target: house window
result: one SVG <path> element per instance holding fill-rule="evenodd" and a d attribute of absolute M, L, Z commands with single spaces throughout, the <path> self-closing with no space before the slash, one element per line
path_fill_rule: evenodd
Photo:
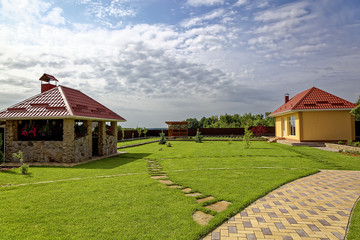
<path fill-rule="evenodd" d="M 18 120 L 18 140 L 21 141 L 63 141 L 63 120 L 52 120 Z"/>
<path fill-rule="evenodd" d="M 296 135 L 295 126 L 295 116 L 291 116 L 290 118 L 289 116 L 289 132 L 290 134 L 288 135 L 294 136 Z"/>

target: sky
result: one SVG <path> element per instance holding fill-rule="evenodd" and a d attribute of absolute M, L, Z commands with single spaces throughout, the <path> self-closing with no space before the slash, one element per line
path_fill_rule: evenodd
<path fill-rule="evenodd" d="M 284 103 L 284 93 L 290 93 L 290 98 L 298 93 L 314 86 L 355 103 L 360 93 L 360 0 L 301 0 L 295 1 L 275 0 L 97 0 L 0 0 L 0 110 L 40 93 L 40 77 L 44 72 L 56 77 L 61 85 L 77 89 L 105 105 L 127 120 L 123 127 L 166 127 L 165 121 L 172 121 L 216 115 L 272 112 Z"/>

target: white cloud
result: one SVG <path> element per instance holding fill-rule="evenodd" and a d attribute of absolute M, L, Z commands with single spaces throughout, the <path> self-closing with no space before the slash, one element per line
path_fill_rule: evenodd
<path fill-rule="evenodd" d="M 257 21 L 261 21 L 265 22 L 272 21 L 298 18 L 303 16 L 309 14 L 309 11 L 305 8 L 309 5 L 305 2 L 297 2 L 299 3 L 294 3 L 290 4 L 274 9 L 267 10 L 257 15 L 254 19 Z"/>
<path fill-rule="evenodd" d="M 182 21 L 181 26 L 189 28 L 197 25 L 201 25 L 205 23 L 206 21 L 211 20 L 218 18 L 220 18 L 224 16 L 225 10 L 223 9 L 217 9 L 213 11 L 212 11 L 201 16 L 194 17 L 186 20 Z"/>
<path fill-rule="evenodd" d="M 223 5 L 225 1 L 226 0 L 187 0 L 187 4 L 188 4 L 195 7 L 204 6 L 222 5 Z"/>
<path fill-rule="evenodd" d="M 61 8 L 55 7 L 50 11 L 46 17 L 42 18 L 42 21 L 48 23 L 56 25 L 64 25 L 65 23 L 65 18 L 62 16 L 61 15 L 63 11 Z"/>
<path fill-rule="evenodd" d="M 242 6 L 246 4 L 247 2 L 247 0 L 239 0 L 233 5 L 235 6 L 239 7 L 237 6 Z"/>

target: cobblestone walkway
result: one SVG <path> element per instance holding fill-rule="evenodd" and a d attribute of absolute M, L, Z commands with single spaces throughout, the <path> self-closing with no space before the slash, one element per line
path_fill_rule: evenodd
<path fill-rule="evenodd" d="M 353 206 L 360 195 L 360 172 L 352 171 L 336 171 L 326 170 L 311 176 L 296 180 L 281 187 L 273 191 L 264 197 L 258 200 L 220 226 L 204 238 L 204 240 L 233 240 L 237 239 L 248 240 L 272 239 L 291 240 L 309 240 L 322 239 L 335 240 L 344 239 L 346 232 L 349 219 Z"/>

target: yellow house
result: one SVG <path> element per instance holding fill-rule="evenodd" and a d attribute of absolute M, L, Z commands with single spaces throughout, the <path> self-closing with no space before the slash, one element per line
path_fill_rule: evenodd
<path fill-rule="evenodd" d="M 349 111 L 357 105 L 352 103 L 315 87 L 309 89 L 304 91 L 289 99 L 289 95 L 285 95 L 285 103 L 269 115 L 275 118 L 275 129 L 276 137 L 288 140 L 292 140 L 300 142 L 321 142 L 338 141 L 355 140 L 355 121 L 354 117 Z"/>

